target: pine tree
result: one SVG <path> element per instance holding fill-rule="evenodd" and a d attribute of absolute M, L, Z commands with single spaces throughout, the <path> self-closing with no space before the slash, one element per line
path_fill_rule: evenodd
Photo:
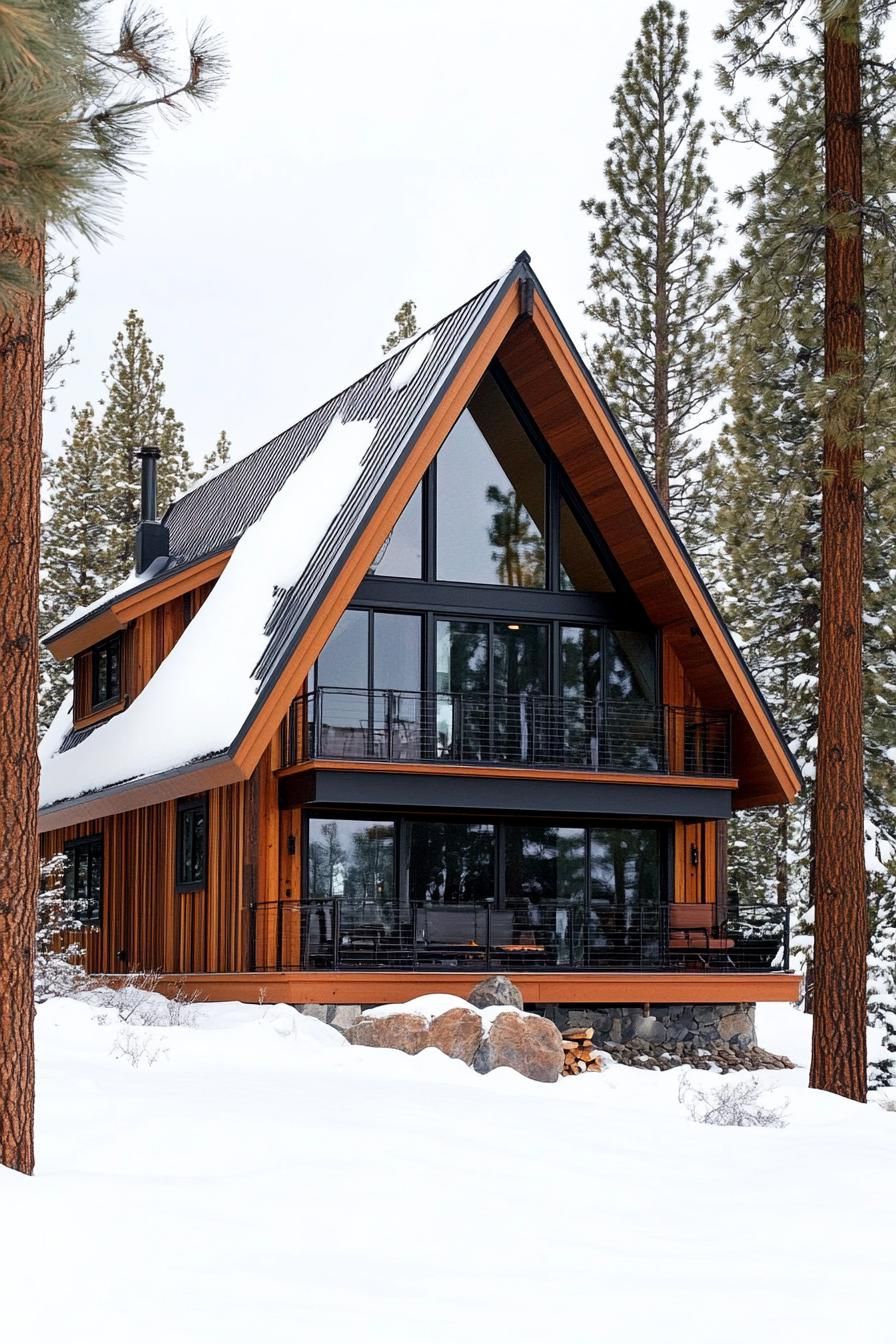
<path fill-rule="evenodd" d="M 106 32 L 106 8 L 87 0 L 8 0 L 0 10 L 0 231 L 0 697 L 5 711 L 0 722 L 0 1033 L 0 1162 L 30 1174 L 34 1161 L 34 1115 L 33 962 L 38 858 L 36 827 L 38 773 L 36 719 L 39 661 L 37 648 L 46 258 L 46 228 L 80 229 L 98 237 L 109 185 L 132 169 L 150 107 L 176 111 L 185 100 L 198 101 L 213 93 L 222 68 L 214 46 L 200 29 L 191 44 L 186 79 L 173 78 L 168 59 L 172 34 L 156 10 L 125 7 L 117 40 Z"/>
<path fill-rule="evenodd" d="M 644 11 L 639 36 L 613 96 L 615 130 L 605 168 L 608 198 L 582 201 L 582 208 L 596 223 L 590 238 L 592 263 L 587 314 L 599 324 L 599 335 L 590 352 L 595 375 L 620 418 L 668 513 L 685 529 L 696 521 L 701 465 L 697 433 L 706 422 L 709 405 L 717 390 L 716 330 L 720 314 L 714 301 L 713 256 L 721 239 L 716 205 L 706 166 L 706 131 L 699 113 L 699 77 L 688 70 L 688 19 L 665 0 Z"/>
<path fill-rule="evenodd" d="M 831 482 L 832 427 L 838 407 L 845 423 L 860 404 L 851 375 L 832 365 L 824 315 L 830 311 L 830 267 L 825 275 L 825 232 L 831 221 L 825 175 L 821 34 L 817 23 L 794 30 L 793 23 L 816 17 L 811 7 L 747 0 L 736 7 L 720 36 L 729 44 L 727 83 L 742 65 L 775 81 L 776 122 L 769 128 L 756 127 L 743 104 L 729 115 L 734 135 L 771 145 L 774 165 L 750 184 L 737 318 L 732 326 L 731 427 L 720 447 L 714 489 L 728 552 L 726 593 L 733 623 L 745 637 L 752 662 L 802 760 L 809 793 L 795 817 L 757 817 L 739 826 L 740 881 L 758 880 L 754 861 L 770 851 L 805 916 L 802 942 L 812 946 L 812 933 L 830 948 L 832 930 L 818 930 L 816 897 L 823 874 L 819 871 L 815 798 L 822 579 L 822 499 Z M 894 464 L 891 429 L 895 408 L 896 344 L 888 316 L 896 257 L 885 205 L 894 188 L 894 71 L 878 57 L 880 29 L 871 5 L 865 32 L 865 101 L 862 130 L 865 165 L 865 218 L 875 221 L 864 233 L 865 301 L 863 305 L 868 347 L 863 426 L 870 463 L 851 483 L 865 490 L 865 597 L 863 698 L 867 730 L 864 757 L 864 832 L 872 872 L 858 886 L 862 909 L 836 937 L 837 955 L 850 946 L 850 1012 L 864 995 L 866 899 L 878 934 L 878 983 L 886 979 L 887 920 L 892 918 L 894 798 L 892 751 L 893 631 Z M 854 1024 L 816 1033 L 816 1081 L 855 1096 L 863 1095 L 863 1031 Z M 854 867 L 861 868 L 862 804 L 852 842 Z M 850 751 L 861 751 L 861 710 L 848 736 Z M 806 52 L 795 45 L 806 38 L 818 44 Z M 837 915 L 850 908 L 836 898 Z M 822 967 L 826 987 L 833 977 Z"/>
<path fill-rule="evenodd" d="M 41 629 L 42 635 L 78 608 L 91 604 L 113 585 L 117 565 L 108 510 L 113 480 L 110 460 L 103 448 L 93 406 L 89 403 L 74 411 L 60 456 L 50 464 L 47 473 L 48 492 L 46 521 L 42 530 Z M 42 655 L 42 673 L 39 723 L 43 732 L 71 684 L 71 666 L 60 664 L 46 651 Z"/>
<path fill-rule="evenodd" d="M 407 340 L 417 335 L 416 304 L 411 300 L 407 300 L 400 307 L 394 317 L 395 327 L 390 331 L 382 348 L 383 353 L 387 354 Z"/>
<path fill-rule="evenodd" d="M 135 452 L 144 445 L 157 445 L 161 452 L 158 468 L 158 496 L 160 516 L 172 499 L 187 489 L 195 475 L 184 441 L 184 427 L 170 407 L 165 406 L 164 357 L 154 353 L 143 319 L 132 308 L 115 339 L 108 368 L 103 377 L 105 392 L 99 434 L 103 452 L 107 455 L 113 475 L 108 505 L 113 527 L 113 549 L 117 558 L 113 579 L 122 580 L 132 568 L 134 538 L 140 518 L 140 462 Z"/>
<path fill-rule="evenodd" d="M 232 443 L 224 429 L 219 432 L 214 449 L 203 458 L 202 476 L 227 465 L 231 458 Z"/>

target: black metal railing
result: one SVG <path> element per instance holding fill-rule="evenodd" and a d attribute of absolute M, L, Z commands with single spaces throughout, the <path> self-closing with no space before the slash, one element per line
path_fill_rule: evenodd
<path fill-rule="evenodd" d="M 727 712 L 627 701 L 621 702 L 530 694 L 503 696 L 320 687 L 293 700 L 281 731 L 281 758 L 284 766 L 315 759 L 350 759 L 389 762 L 477 763 L 606 772 L 659 773 L 727 777 L 731 770 L 730 716 Z"/>
<path fill-rule="evenodd" d="M 249 947 L 250 968 L 257 971 L 308 970 L 332 971 L 351 970 L 515 971 L 548 969 L 568 972 L 655 971 L 769 972 L 789 970 L 789 925 L 787 909 L 778 905 L 741 906 L 737 913 L 714 916 L 705 930 L 684 934 L 670 920 L 670 906 L 660 904 L 626 907 L 585 906 L 574 902 L 516 901 L 499 908 L 490 903 L 440 905 L 423 902 L 396 903 L 373 897 L 368 901 L 347 903 L 340 899 L 260 903 L 250 908 Z"/>

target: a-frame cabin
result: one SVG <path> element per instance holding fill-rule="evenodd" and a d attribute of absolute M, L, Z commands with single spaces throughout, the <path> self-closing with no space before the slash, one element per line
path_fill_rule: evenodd
<path fill-rule="evenodd" d="M 154 520 L 152 454 L 144 456 L 146 514 L 136 543 L 137 572 L 123 587 L 60 625 L 45 641 L 57 659 L 74 659 L 74 691 L 42 743 L 42 854 L 67 853 L 67 892 L 88 908 L 87 969 L 108 974 L 149 968 L 185 979 L 207 997 L 311 1003 L 377 1004 L 432 990 L 463 993 L 490 970 L 510 972 L 531 1005 L 731 1003 L 795 999 L 798 979 L 788 972 L 784 910 L 727 890 L 727 822 L 733 809 L 791 802 L 801 786 L 796 767 L 726 627 L 523 253 L 507 274 L 311 415 L 175 501 L 160 524 Z"/>

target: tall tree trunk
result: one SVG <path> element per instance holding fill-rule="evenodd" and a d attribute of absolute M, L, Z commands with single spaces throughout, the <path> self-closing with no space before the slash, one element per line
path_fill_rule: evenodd
<path fill-rule="evenodd" d="M 0 705 L 0 1034 L 0 1163 L 30 1174 L 34 1164 L 34 1103 L 33 968 L 38 870 L 36 818 L 38 797 L 37 724 L 37 648 L 44 301 L 44 241 L 21 233 L 0 217 L 0 248 L 28 268 L 34 279 L 34 292 L 16 299 L 12 308 L 0 314 Z"/>
<path fill-rule="evenodd" d="M 859 26 L 859 0 L 825 0 L 824 10 L 825 74 L 826 239 L 825 368 L 830 388 L 824 425 L 820 618 L 818 755 L 815 806 L 816 844 L 816 890 L 814 1012 L 811 1085 L 862 1101 L 866 1099 L 866 985 L 868 941 L 864 856 L 862 618 L 863 548 L 863 458 L 862 397 L 864 370 L 864 287 L 862 231 L 862 142 Z"/>
<path fill-rule="evenodd" d="M 669 371 L 668 237 L 666 191 L 666 123 L 665 90 L 667 53 L 663 39 L 665 30 L 661 27 L 659 34 L 659 69 L 657 119 L 658 148 L 656 170 L 656 232 L 654 314 L 655 363 L 654 368 L 654 478 L 657 494 L 667 514 L 670 507 Z"/>

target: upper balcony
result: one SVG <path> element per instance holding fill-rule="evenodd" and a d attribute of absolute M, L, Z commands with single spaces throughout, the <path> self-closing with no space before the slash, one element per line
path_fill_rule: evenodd
<path fill-rule="evenodd" d="M 594 774 L 624 774 L 727 778 L 731 776 L 731 724 L 728 712 L 689 707 L 526 694 L 511 696 L 320 687 L 293 700 L 281 730 L 281 761 L 283 768 L 310 761 L 351 760 L 385 763 L 433 763 L 449 767 L 471 765 L 542 770 L 571 770 Z"/>

